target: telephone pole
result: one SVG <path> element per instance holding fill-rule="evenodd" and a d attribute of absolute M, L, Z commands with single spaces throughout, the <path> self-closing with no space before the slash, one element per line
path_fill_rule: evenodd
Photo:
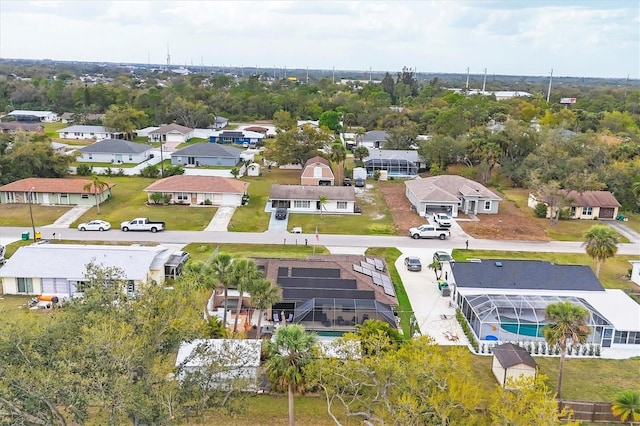
<path fill-rule="evenodd" d="M 466 86 L 465 86 L 468 92 L 469 86 L 469 75 L 470 69 L 471 68 L 467 67 L 467 73 L 466 82 Z"/>
<path fill-rule="evenodd" d="M 546 101 L 549 102 L 550 100 L 551 91 L 552 85 L 553 69 L 551 69 L 548 90 Z"/>
<path fill-rule="evenodd" d="M 486 80 L 487 68 L 485 68 L 484 71 L 484 75 L 482 88 L 482 92 L 484 92 L 481 94 L 484 94 L 486 85 Z"/>

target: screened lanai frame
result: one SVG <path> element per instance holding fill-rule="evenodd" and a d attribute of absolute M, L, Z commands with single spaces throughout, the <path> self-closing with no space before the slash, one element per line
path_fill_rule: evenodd
<path fill-rule="evenodd" d="M 568 301 L 584 307 L 590 313 L 587 323 L 592 329 L 588 342 L 601 344 L 604 348 L 610 346 L 610 338 L 614 326 L 588 303 L 584 299 L 572 296 L 531 295 L 480 294 L 478 295 L 462 295 L 461 308 L 462 312 L 469 322 L 473 331 L 479 340 L 518 341 L 529 341 L 544 340 L 542 329 L 546 323 L 545 312 L 546 306 L 552 303 Z"/>
<path fill-rule="evenodd" d="M 345 330 L 349 328 L 354 329 L 356 324 L 361 324 L 368 319 L 374 319 L 387 322 L 394 327 L 396 327 L 396 318 L 392 309 L 389 305 L 374 300 L 366 299 L 345 299 L 323 298 L 312 298 L 296 306 L 294 312 L 293 323 L 298 323 L 305 326 L 306 330 Z"/>
<path fill-rule="evenodd" d="M 392 159 L 376 158 L 365 161 L 365 167 L 368 175 L 372 176 L 377 171 L 386 170 L 389 176 L 414 176 L 418 174 L 418 168 L 414 162 L 404 159 Z"/>

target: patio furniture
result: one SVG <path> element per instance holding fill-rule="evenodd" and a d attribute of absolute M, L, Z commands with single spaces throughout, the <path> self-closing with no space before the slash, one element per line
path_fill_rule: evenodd
<path fill-rule="evenodd" d="M 274 313 L 273 316 L 273 321 L 277 323 L 281 322 L 280 321 L 280 318 L 278 313 Z"/>
<path fill-rule="evenodd" d="M 289 313 L 288 317 L 287 318 L 287 322 L 290 323 L 292 322 L 294 317 L 293 313 Z"/>

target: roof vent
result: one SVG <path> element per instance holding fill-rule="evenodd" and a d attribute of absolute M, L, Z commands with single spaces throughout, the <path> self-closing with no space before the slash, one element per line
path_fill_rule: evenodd
<path fill-rule="evenodd" d="M 495 264 L 496 265 L 494 266 L 501 267 L 503 266 L 502 262 L 498 261 L 496 261 Z"/>

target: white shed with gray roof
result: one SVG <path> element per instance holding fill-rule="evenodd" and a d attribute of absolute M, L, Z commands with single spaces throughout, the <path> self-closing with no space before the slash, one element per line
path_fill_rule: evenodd
<path fill-rule="evenodd" d="M 77 160 L 81 162 L 100 162 L 111 163 L 116 165 L 125 163 L 132 164 L 138 164 L 145 161 L 151 157 L 152 147 L 149 145 L 118 139 L 105 139 L 79 149 L 82 154 Z"/>
<path fill-rule="evenodd" d="M 137 286 L 147 284 L 153 281 L 161 283 L 164 279 L 164 261 L 170 257 L 172 252 L 164 246 L 122 246 L 55 244 L 35 244 L 19 248 L 0 270 L 4 294 L 55 295 L 61 298 L 68 298 L 79 292 L 79 285 L 86 280 L 87 264 L 92 263 L 106 267 L 114 267 L 122 270 L 123 278 L 127 283 L 127 291 L 134 292 Z"/>

